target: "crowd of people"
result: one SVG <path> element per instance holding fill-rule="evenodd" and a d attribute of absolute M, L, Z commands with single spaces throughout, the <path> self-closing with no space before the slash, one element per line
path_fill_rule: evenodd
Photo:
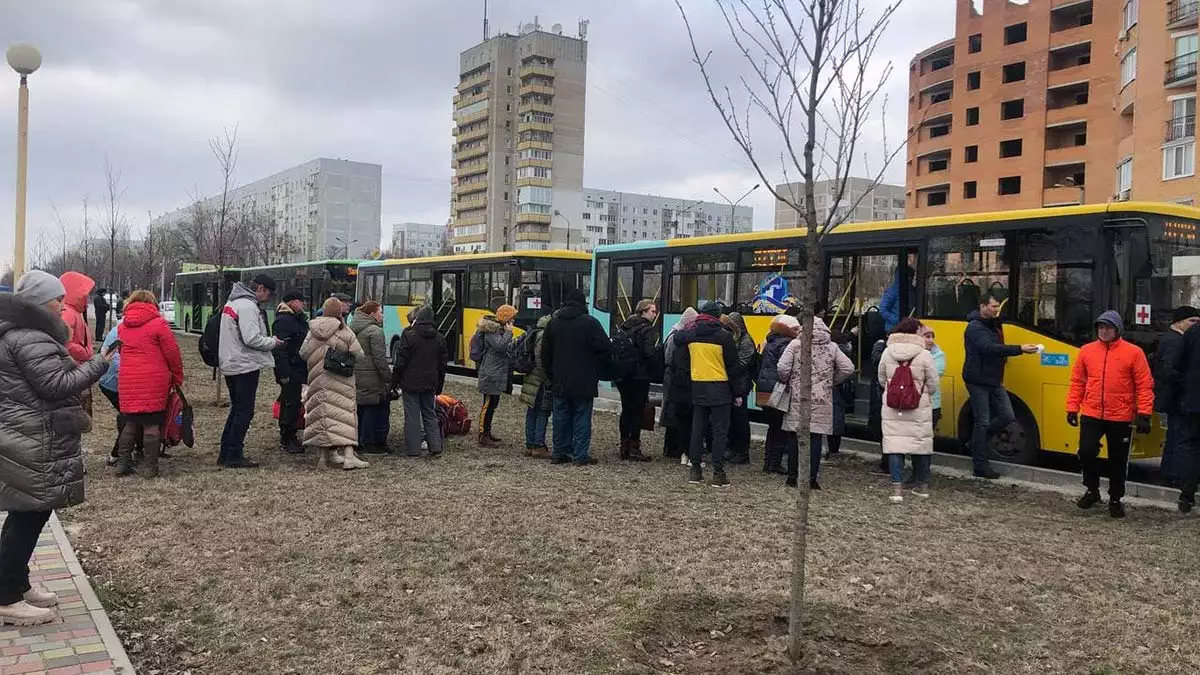
<path fill-rule="evenodd" d="M 602 380 L 613 382 L 621 395 L 619 459 L 648 462 L 640 436 L 656 424 L 650 384 L 662 382 L 663 455 L 689 466 L 688 482 L 703 483 L 710 463 L 712 487 L 729 487 L 727 464 L 750 463 L 749 397 L 755 395 L 767 423 L 763 471 L 786 475 L 786 486 L 798 486 L 800 431 L 807 428 L 810 454 L 809 487 L 818 490 L 822 457 L 839 454 L 847 407 L 854 405 L 857 381 L 850 336 L 830 329 L 821 306 L 813 308 L 810 372 L 805 375 L 797 307 L 773 319 L 764 344 L 757 346 L 740 315 L 713 301 L 687 310 L 661 341 L 656 302 L 644 299 L 610 337 L 587 309 L 584 293 L 573 289 L 560 306 L 519 339 L 514 337 L 515 308 L 505 304 L 479 321 L 469 347 L 481 396 L 478 446 L 495 449 L 494 414 L 511 390 L 516 366 L 524 376 L 518 400 L 526 407 L 525 454 L 557 464 L 592 465 L 592 410 Z M 29 585 L 28 560 L 52 509 L 77 505 L 85 499 L 80 441 L 94 414 L 91 392 L 95 383 L 118 414 L 110 460 L 117 476 L 158 477 L 169 398 L 184 385 L 183 358 L 150 290 L 123 293 L 120 316 L 97 349 L 94 339 L 106 327 L 97 311 L 96 333 L 85 317 L 95 283 L 83 274 L 30 271 L 0 301 L 0 508 L 8 513 L 0 535 L 0 624 L 31 625 L 54 619 L 55 594 Z M 245 438 L 255 412 L 261 370 L 271 369 L 278 388 L 279 448 L 286 453 L 317 452 L 319 468 L 367 469 L 358 453 L 389 453 L 391 402 L 403 400 L 405 455 L 439 457 L 444 448 L 434 401 L 444 388 L 449 351 L 429 306 L 413 309 L 390 360 L 384 335 L 382 307 L 372 300 L 355 307 L 348 296 L 330 296 L 310 320 L 305 297 L 295 289 L 282 294 L 270 331 L 261 305 L 276 292 L 274 279 L 263 275 L 236 284 L 200 342 L 224 377 L 230 403 L 216 462 L 226 469 L 258 467 L 245 453 Z M 1081 509 L 1100 504 L 1101 440 L 1107 442 L 1110 516 L 1123 518 L 1126 469 L 1134 433 L 1148 433 L 1154 411 L 1167 429 L 1163 474 L 1180 487 L 1179 511 L 1193 510 L 1200 472 L 1200 311 L 1180 306 L 1155 355 L 1154 372 L 1141 348 L 1123 339 L 1119 314 L 1106 310 L 1095 322 L 1097 340 L 1082 347 L 1073 366 L 1065 416 L 1078 429 L 1085 493 L 1076 503 Z M 890 501 L 929 497 L 934 433 L 942 413 L 940 386 L 947 364 L 932 329 L 911 317 L 898 317 L 864 363 L 871 386 L 869 425 L 882 443 L 882 471 L 891 476 Z M 976 477 L 997 478 L 988 462 L 990 438 L 1007 432 L 1015 417 L 1003 381 L 1007 359 L 1040 351 L 1039 345 L 1005 345 L 998 299 L 985 295 L 965 329 L 963 376 L 974 424 L 969 444 Z"/>

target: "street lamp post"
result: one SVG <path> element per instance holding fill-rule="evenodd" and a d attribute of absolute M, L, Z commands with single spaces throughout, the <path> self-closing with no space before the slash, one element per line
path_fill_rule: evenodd
<path fill-rule="evenodd" d="M 731 207 L 730 230 L 731 234 L 733 232 L 735 212 L 738 205 L 752 193 L 760 187 L 760 184 L 756 184 L 735 201 L 731 200 L 718 189 L 714 186 L 713 190 L 727 202 Z"/>
<path fill-rule="evenodd" d="M 344 259 L 349 259 L 349 249 L 350 245 L 358 243 L 358 239 L 347 241 L 340 237 L 336 237 L 335 241 L 344 245 Z"/>
<path fill-rule="evenodd" d="M 9 47 L 6 53 L 6 59 L 11 68 L 19 74 L 16 186 L 13 279 L 14 286 L 24 271 L 25 263 L 25 237 L 27 174 L 29 96 L 26 78 L 40 67 L 42 59 L 40 53 L 32 44 L 18 43 Z"/>
<path fill-rule="evenodd" d="M 567 251 L 571 250 L 571 245 L 570 241 L 572 225 L 568 217 L 562 214 L 559 210 L 555 210 L 554 215 L 559 217 L 566 221 L 567 225 L 566 237 L 566 241 Z"/>

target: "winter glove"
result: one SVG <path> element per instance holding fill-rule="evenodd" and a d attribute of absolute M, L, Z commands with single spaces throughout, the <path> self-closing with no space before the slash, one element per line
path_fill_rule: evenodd
<path fill-rule="evenodd" d="M 1136 422 L 1136 429 L 1137 433 L 1142 435 L 1149 434 L 1151 430 L 1151 419 L 1149 415 L 1138 414 Z"/>
<path fill-rule="evenodd" d="M 1067 421 L 1069 425 L 1073 427 L 1077 427 L 1079 423 L 1078 416 L 1078 412 L 1067 412 Z"/>

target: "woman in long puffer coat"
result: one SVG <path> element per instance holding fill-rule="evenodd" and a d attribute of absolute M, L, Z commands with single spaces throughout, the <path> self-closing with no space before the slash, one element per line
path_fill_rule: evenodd
<path fill-rule="evenodd" d="M 823 437 L 834 432 L 834 404 L 835 386 L 850 378 L 854 372 L 853 363 L 837 345 L 832 342 L 830 332 L 823 320 L 813 317 L 810 437 L 810 488 L 816 490 L 821 488 L 818 482 Z M 799 352 L 801 341 L 798 337 L 788 345 L 778 364 L 778 371 L 780 379 L 788 382 L 791 396 L 789 410 L 784 419 L 784 430 L 794 435 L 800 427 L 800 412 L 803 401 L 800 373 Z M 788 452 L 789 468 L 788 487 L 796 487 L 798 476 L 798 450 L 796 441 L 789 439 Z"/>
<path fill-rule="evenodd" d="M 763 471 L 769 473 L 788 473 L 781 469 L 782 460 L 787 450 L 787 438 L 783 428 L 784 412 L 768 406 L 767 403 L 776 385 L 780 380 L 778 372 L 778 364 L 787 346 L 798 336 L 799 324 L 796 318 L 788 315 L 780 315 L 771 321 L 768 335 L 762 349 L 762 363 L 756 383 L 757 391 L 757 402 L 762 411 L 768 425 L 765 444 L 765 455 Z"/>
<path fill-rule="evenodd" d="M 359 441 L 355 378 L 353 374 L 346 376 L 327 371 L 325 367 L 326 353 L 330 348 L 353 354 L 356 360 L 364 357 L 363 351 L 353 333 L 346 325 L 342 317 L 343 304 L 337 298 L 328 298 L 322 306 L 322 316 L 310 321 L 308 333 L 300 349 L 300 355 L 306 362 L 308 369 L 308 386 L 305 403 L 305 427 L 303 435 L 303 445 L 320 449 L 319 468 L 332 465 L 334 453 L 341 451 L 343 457 L 342 468 L 347 469 L 367 468 L 368 464 L 357 457 L 354 450 Z"/>
<path fill-rule="evenodd" d="M 61 317 L 62 301 L 66 292 L 61 282 L 50 274 L 33 269 L 20 277 L 13 293 L 0 293 L 0 426 L 0 509 L 7 512 L 0 538 L 0 610 L 0 625 L 37 625 L 55 620 L 56 594 L 30 586 L 28 565 L 42 530 L 53 510 L 81 504 L 84 500 L 84 465 L 81 453 L 81 434 L 90 428 L 90 419 L 81 406 L 80 397 L 105 374 L 112 351 L 76 363 L 68 353 L 69 330 Z"/>
<path fill-rule="evenodd" d="M 921 324 L 914 318 L 908 317 L 901 320 L 888 340 L 880 362 L 878 373 L 878 381 L 883 391 L 882 420 L 882 451 L 888 459 L 892 482 L 891 502 L 903 502 L 903 457 L 910 454 L 913 462 L 913 493 L 919 497 L 927 497 L 934 438 L 933 415 L 933 396 L 938 392 L 940 379 L 933 356 L 927 351 L 924 338 L 918 334 Z M 896 410 L 887 405 L 888 386 L 901 366 L 907 364 L 914 383 L 920 395 L 918 408 L 910 410 Z"/>
<path fill-rule="evenodd" d="M 502 440 L 492 434 L 492 423 L 495 412 L 500 402 L 500 394 L 511 393 L 512 366 L 510 355 L 510 347 L 513 341 L 512 322 L 518 312 L 512 305 L 501 305 L 494 316 L 488 315 L 481 317 L 470 345 L 470 358 L 475 362 L 477 371 L 477 387 L 483 398 L 480 420 L 479 446 L 486 448 L 497 448 Z"/>

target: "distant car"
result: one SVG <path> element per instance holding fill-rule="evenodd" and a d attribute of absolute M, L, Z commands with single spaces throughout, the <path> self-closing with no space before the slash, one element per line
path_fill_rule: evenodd
<path fill-rule="evenodd" d="M 158 304 L 162 316 L 169 324 L 174 325 L 175 323 L 175 301 L 163 301 Z"/>

